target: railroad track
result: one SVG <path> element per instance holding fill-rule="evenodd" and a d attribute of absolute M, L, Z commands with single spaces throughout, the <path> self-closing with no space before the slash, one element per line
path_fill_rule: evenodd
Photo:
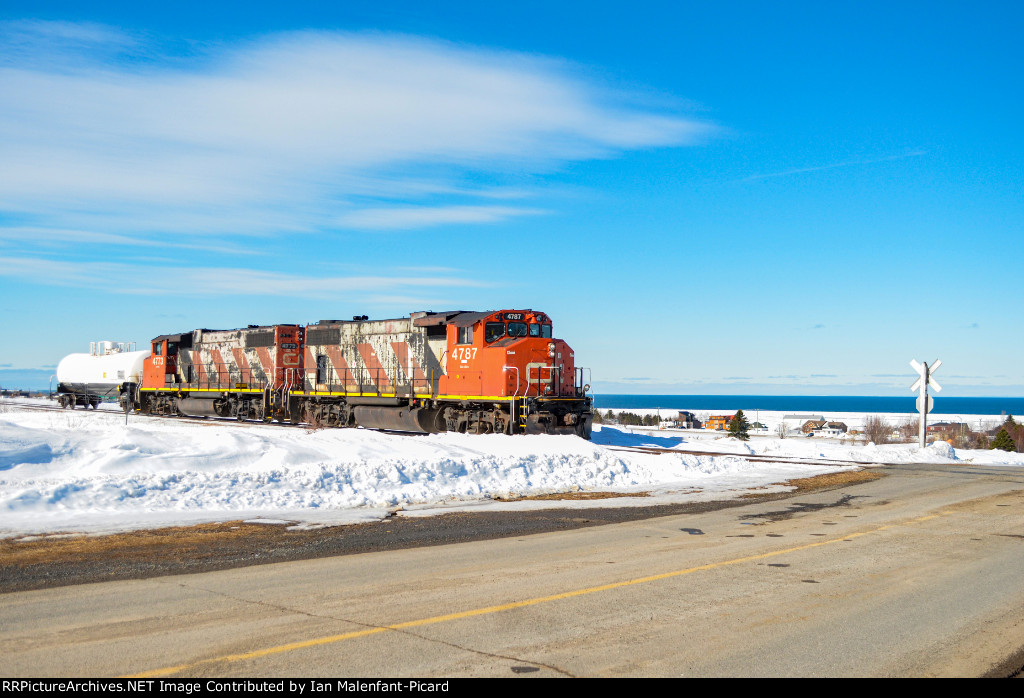
<path fill-rule="evenodd" d="M 808 458 L 750 454 L 677 448 L 663 448 L 648 446 L 606 446 L 609 450 L 659 455 L 670 454 L 682 454 L 702 456 L 720 456 L 741 458 L 752 462 L 779 463 L 802 465 L 832 465 L 838 467 L 881 465 L 876 462 L 838 459 Z M 240 421 L 230 418 L 174 416 L 175 420 L 186 420 L 190 423 L 207 426 L 224 426 L 245 428 L 264 425 L 269 423 L 252 421 Z M 20 409 L 58 412 L 70 414 L 93 414 L 124 415 L 120 410 L 94 410 L 87 408 L 79 410 L 69 410 L 56 405 L 33 405 L 21 403 L 14 403 L 9 406 Z M 163 420 L 170 419 L 170 416 L 152 415 L 134 412 L 129 415 L 131 419 L 142 419 Z M 306 428 L 307 424 L 277 423 L 273 425 L 294 428 Z M 425 436 L 425 434 L 405 432 L 387 432 L 401 436 Z"/>
<path fill-rule="evenodd" d="M 207 426 L 227 426 L 244 428 L 269 424 L 294 428 L 306 428 L 306 423 L 293 424 L 286 422 L 273 422 L 239 421 L 232 418 L 202 417 L 195 417 L 183 415 L 155 415 L 138 412 L 131 412 L 128 416 L 132 419 L 161 420 L 170 419 L 183 420 L 196 424 Z M 8 406 L 20 409 L 38 411 L 48 411 L 70 414 L 102 414 L 114 416 L 124 416 L 124 412 L 120 410 L 101 409 L 95 410 L 89 408 L 73 409 L 64 408 L 57 405 L 33 405 L 21 403 L 13 403 Z"/>

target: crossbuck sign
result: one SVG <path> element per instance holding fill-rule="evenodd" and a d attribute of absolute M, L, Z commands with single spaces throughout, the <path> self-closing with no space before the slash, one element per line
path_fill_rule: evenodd
<path fill-rule="evenodd" d="M 927 414 L 932 411 L 934 403 L 933 398 L 927 394 L 929 385 L 937 392 L 941 390 L 941 386 L 932 377 L 941 365 L 941 360 L 937 360 L 930 366 L 926 363 L 919 363 L 915 360 L 910 360 L 910 365 L 920 376 L 909 389 L 920 393 L 917 402 L 917 408 L 920 414 L 919 427 L 919 445 L 923 449 L 926 445 Z"/>

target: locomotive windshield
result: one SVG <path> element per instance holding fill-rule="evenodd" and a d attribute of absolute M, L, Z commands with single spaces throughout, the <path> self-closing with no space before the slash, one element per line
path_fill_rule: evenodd
<path fill-rule="evenodd" d="M 523 337 L 527 336 L 527 324 L 524 322 L 509 322 L 507 328 L 507 333 L 509 337 Z"/>
<path fill-rule="evenodd" d="M 498 322 L 488 322 L 485 326 L 485 336 L 484 338 L 487 343 L 493 342 L 505 336 L 505 324 Z"/>
<path fill-rule="evenodd" d="M 485 334 L 484 338 L 486 343 L 491 343 L 506 337 L 512 338 L 525 337 L 533 337 L 552 338 L 552 326 L 548 324 L 543 324 L 514 321 L 506 324 L 499 322 L 489 322 L 485 324 Z"/>

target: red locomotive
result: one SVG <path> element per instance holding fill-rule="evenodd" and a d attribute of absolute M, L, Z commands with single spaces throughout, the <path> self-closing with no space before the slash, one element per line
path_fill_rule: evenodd
<path fill-rule="evenodd" d="M 142 384 L 125 398 L 144 412 L 169 415 L 210 416 L 420 432 L 519 433 L 575 434 L 590 438 L 594 404 L 570 346 L 553 336 L 551 320 L 543 313 L 530 310 L 503 310 L 487 312 L 418 312 L 404 318 L 374 321 L 359 315 L 351 321 L 325 320 L 313 325 L 252 326 L 233 330 L 200 330 L 155 338 L 144 367 Z"/>

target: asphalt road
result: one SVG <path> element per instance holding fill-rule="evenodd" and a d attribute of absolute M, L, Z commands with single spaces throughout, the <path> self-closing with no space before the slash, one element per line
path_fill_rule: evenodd
<path fill-rule="evenodd" d="M 889 477 L 839 489 L 714 511 L 518 537 L 291 562 L 205 573 L 17 592 L 0 596 L 0 648 L 7 676 L 571 676 L 971 676 L 1012 673 L 1024 660 L 1024 469 L 929 465 L 886 468 Z"/>

